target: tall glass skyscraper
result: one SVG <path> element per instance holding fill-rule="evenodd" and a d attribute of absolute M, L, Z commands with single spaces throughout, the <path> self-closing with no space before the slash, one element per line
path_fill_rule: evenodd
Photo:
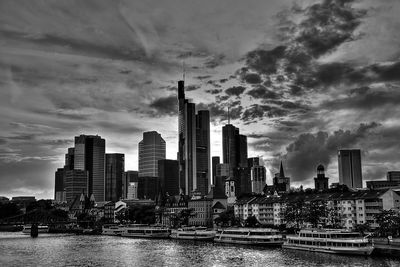
<path fill-rule="evenodd" d="M 125 158 L 124 154 L 118 153 L 111 154 L 106 154 L 105 171 L 105 201 L 117 201 L 123 197 L 122 192 L 122 183 L 124 175 Z"/>
<path fill-rule="evenodd" d="M 87 187 L 86 191 L 89 197 L 94 196 L 96 202 L 105 201 L 105 139 L 103 139 L 99 136 L 89 135 L 81 135 L 75 137 L 74 162 L 74 169 L 79 170 L 88 171 Z"/>
<path fill-rule="evenodd" d="M 342 149 L 338 151 L 338 157 L 339 179 L 339 183 L 347 185 L 350 188 L 362 188 L 362 180 L 361 157 L 361 151 L 358 149 Z"/>
<path fill-rule="evenodd" d="M 158 160 L 165 159 L 166 155 L 166 144 L 164 140 L 158 132 L 154 131 L 148 132 L 143 132 L 143 140 L 139 142 L 139 150 L 138 154 L 139 162 L 139 177 L 158 177 Z"/>
<path fill-rule="evenodd" d="M 184 81 L 178 81 L 178 102 L 179 106 L 178 115 L 178 131 L 179 135 L 178 140 L 179 183 L 180 190 L 186 195 L 190 195 L 194 191 L 198 191 L 205 195 L 208 193 L 210 178 L 210 120 L 209 111 L 205 110 L 199 111 L 196 116 L 195 104 L 189 102 L 189 100 L 185 98 L 184 85 Z"/>

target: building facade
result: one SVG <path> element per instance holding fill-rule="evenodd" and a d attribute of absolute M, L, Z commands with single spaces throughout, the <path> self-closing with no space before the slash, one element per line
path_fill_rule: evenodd
<path fill-rule="evenodd" d="M 317 168 L 317 177 L 314 177 L 314 180 L 315 190 L 320 191 L 324 191 L 329 189 L 329 181 L 328 183 L 329 178 L 325 176 L 325 170 L 323 165 L 319 165 Z"/>
<path fill-rule="evenodd" d="M 391 171 L 387 172 L 387 181 L 395 181 L 400 182 L 400 171 Z"/>
<path fill-rule="evenodd" d="M 339 179 L 339 183 L 347 185 L 350 188 L 362 188 L 362 180 L 361 157 L 361 151 L 358 149 L 342 149 L 338 151 L 338 157 Z"/>
<path fill-rule="evenodd" d="M 87 171 L 88 176 L 87 183 L 87 190 L 84 192 L 89 196 L 93 195 L 96 201 L 104 201 L 105 197 L 105 139 L 103 139 L 99 136 L 89 135 L 81 135 L 76 137 L 75 137 L 74 160 L 74 169 L 76 170 Z"/>
<path fill-rule="evenodd" d="M 68 203 L 72 202 L 75 198 L 80 196 L 83 192 L 83 194 L 87 194 L 87 189 L 88 171 L 82 170 L 69 170 L 65 171 L 65 184 L 66 200 Z"/>
<path fill-rule="evenodd" d="M 143 140 L 139 142 L 139 150 L 138 154 L 139 162 L 139 177 L 158 177 L 158 160 L 165 159 L 166 151 L 166 144 L 164 140 L 158 132 L 154 131 L 148 132 L 143 132 Z"/>
<path fill-rule="evenodd" d="M 122 182 L 124 177 L 125 165 L 125 158 L 124 154 L 118 153 L 114 153 L 110 154 L 106 154 L 105 173 L 105 201 L 113 201 L 115 202 L 123 198 L 122 188 L 123 190 Z"/>
<path fill-rule="evenodd" d="M 54 198 L 56 202 L 64 202 L 66 201 L 65 182 L 65 172 L 64 168 L 58 168 L 56 172 L 55 173 L 55 194 Z"/>
<path fill-rule="evenodd" d="M 197 112 L 196 119 L 196 176 L 196 180 L 197 184 L 195 189 L 199 192 L 204 196 L 208 193 L 210 188 L 211 174 L 211 167 L 210 156 L 211 158 L 210 149 L 210 116 L 208 110 L 201 110 Z"/>
<path fill-rule="evenodd" d="M 132 171 L 130 170 L 125 172 L 122 181 L 122 197 L 123 199 L 127 199 L 129 190 L 128 189 L 132 182 L 133 183 L 137 183 L 138 181 L 138 171 Z M 137 192 L 135 195 L 137 196 Z"/>
<path fill-rule="evenodd" d="M 167 194 L 170 195 L 179 195 L 179 162 L 176 160 L 163 159 L 165 160 L 159 160 L 158 163 L 158 172 L 159 176 L 160 186 L 161 193 L 163 196 Z"/>

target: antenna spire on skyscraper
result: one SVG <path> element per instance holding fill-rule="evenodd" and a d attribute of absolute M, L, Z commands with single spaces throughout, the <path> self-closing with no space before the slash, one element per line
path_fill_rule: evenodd
<path fill-rule="evenodd" d="M 183 76 L 183 81 L 185 81 L 185 63 L 183 59 L 182 64 L 182 70 L 183 74 L 182 72 Z"/>
<path fill-rule="evenodd" d="M 228 124 L 230 124 L 230 106 L 228 106 Z"/>

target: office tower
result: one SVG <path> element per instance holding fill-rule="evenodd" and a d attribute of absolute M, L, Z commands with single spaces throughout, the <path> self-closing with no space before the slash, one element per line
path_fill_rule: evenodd
<path fill-rule="evenodd" d="M 54 200 L 57 202 L 62 202 L 66 201 L 65 188 L 65 173 L 64 168 L 58 168 L 56 172 L 55 173 L 55 195 Z"/>
<path fill-rule="evenodd" d="M 387 181 L 399 181 L 400 183 L 400 171 L 391 171 L 387 172 Z"/>
<path fill-rule="evenodd" d="M 65 173 L 65 181 L 66 201 L 69 203 L 82 194 L 87 194 L 87 182 L 89 178 L 88 171 L 84 170 L 66 170 Z"/>
<path fill-rule="evenodd" d="M 317 177 L 314 178 L 315 188 L 315 190 L 319 191 L 323 191 L 328 190 L 328 180 L 329 178 L 325 176 L 324 166 L 323 165 L 319 165 L 317 168 Z"/>
<path fill-rule="evenodd" d="M 106 154 L 105 173 L 105 201 L 116 201 L 120 200 L 123 196 L 122 191 L 122 184 L 124 173 L 124 169 L 125 163 L 124 154 L 116 153 L 111 154 Z"/>
<path fill-rule="evenodd" d="M 158 170 L 160 185 L 161 194 L 164 196 L 167 194 L 171 196 L 178 195 L 179 195 L 179 162 L 176 160 L 163 159 L 165 160 L 159 160 L 158 163 Z"/>
<path fill-rule="evenodd" d="M 138 199 L 138 181 L 134 182 L 129 182 L 128 184 L 127 191 L 127 195 L 126 199 Z"/>
<path fill-rule="evenodd" d="M 210 179 L 211 170 L 210 169 L 211 164 L 210 163 L 210 116 L 208 110 L 199 110 L 196 116 L 196 169 L 197 175 L 196 179 L 197 185 L 193 187 L 203 195 L 207 195 L 209 191 Z"/>
<path fill-rule="evenodd" d="M 264 166 L 259 166 L 255 165 L 251 167 L 251 192 L 259 194 L 262 193 L 264 188 L 266 184 L 266 170 Z"/>
<path fill-rule="evenodd" d="M 148 132 L 143 132 L 143 140 L 139 142 L 139 150 L 138 154 L 139 162 L 139 177 L 158 177 L 158 160 L 165 159 L 166 151 L 166 144 L 164 140 L 158 132 L 154 131 Z"/>
<path fill-rule="evenodd" d="M 140 199 L 149 199 L 156 200 L 159 194 L 160 186 L 159 178 L 157 177 L 138 177 L 137 190 L 137 198 Z"/>
<path fill-rule="evenodd" d="M 129 189 L 130 183 L 137 183 L 138 181 L 138 171 L 126 171 L 124 174 L 122 181 L 122 198 L 125 199 L 129 199 L 128 196 Z M 137 192 L 135 195 L 137 196 Z"/>
<path fill-rule="evenodd" d="M 274 191 L 281 192 L 288 192 L 290 189 L 290 177 L 286 177 L 284 173 L 283 164 L 281 160 L 280 167 L 280 172 L 275 174 L 275 176 L 273 179 L 273 183 Z"/>
<path fill-rule="evenodd" d="M 238 157 L 238 154 L 237 156 L 239 150 L 237 144 L 237 137 L 239 134 L 239 129 L 230 124 L 228 124 L 222 127 L 222 133 L 223 159 L 223 163 L 231 165 L 230 166 L 230 175 L 233 179 L 233 171 L 238 165 L 237 161 Z"/>
<path fill-rule="evenodd" d="M 361 151 L 358 149 L 342 149 L 338 151 L 338 157 L 339 179 L 339 183 L 347 185 L 350 188 L 362 188 L 362 180 L 361 157 Z"/>
<path fill-rule="evenodd" d="M 209 111 L 205 110 L 200 110 L 196 116 L 195 104 L 190 102 L 185 98 L 184 85 L 184 81 L 178 81 L 178 101 L 179 105 L 178 116 L 178 151 L 179 173 L 179 189 L 186 195 L 190 195 L 194 192 L 204 195 L 208 193 L 211 175 L 210 168 L 210 120 Z"/>
<path fill-rule="evenodd" d="M 65 164 L 64 168 L 67 170 L 73 170 L 74 168 L 74 147 L 70 148 L 68 148 L 68 151 L 66 155 L 65 153 Z"/>
<path fill-rule="evenodd" d="M 75 137 L 74 162 L 74 170 L 84 170 L 88 172 L 87 189 L 85 193 L 92 198 L 92 194 L 96 202 L 97 201 L 104 201 L 105 181 L 105 172 L 104 168 L 105 162 L 105 139 L 103 139 L 99 136 L 89 135 L 82 135 Z"/>
<path fill-rule="evenodd" d="M 230 176 L 229 177 L 230 172 L 230 168 L 229 164 L 223 163 L 221 163 L 216 165 L 216 170 L 215 187 L 218 191 L 222 191 L 221 190 L 225 192 L 225 182 Z"/>
<path fill-rule="evenodd" d="M 250 168 L 254 166 L 260 166 L 260 161 L 259 157 L 251 157 L 253 158 L 248 158 L 247 163 L 248 161 L 247 165 L 248 163 L 248 168 Z"/>
<path fill-rule="evenodd" d="M 215 187 L 216 183 L 216 169 L 218 164 L 220 164 L 220 157 L 216 156 L 212 157 L 212 183 Z"/>

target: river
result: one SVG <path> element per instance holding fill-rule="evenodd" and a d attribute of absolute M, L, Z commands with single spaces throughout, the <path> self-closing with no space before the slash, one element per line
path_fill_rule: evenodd
<path fill-rule="evenodd" d="M 347 256 L 295 251 L 278 248 L 260 248 L 229 245 L 214 244 L 210 242 L 197 242 L 170 240 L 154 240 L 107 236 L 91 236 L 56 234 L 40 234 L 38 238 L 33 238 L 20 232 L 16 233 L 0 232 L 0 266 L 192 266 L 289 266 L 293 267 L 298 266 L 388 266 L 400 266 L 400 260 L 380 257 Z"/>

